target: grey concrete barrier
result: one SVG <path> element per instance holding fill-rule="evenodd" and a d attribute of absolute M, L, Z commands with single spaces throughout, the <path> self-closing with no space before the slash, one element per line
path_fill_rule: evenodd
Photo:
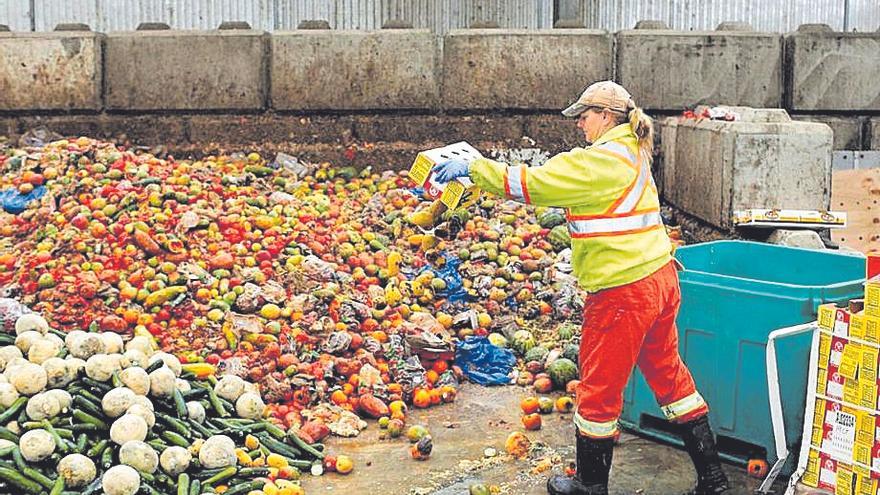
<path fill-rule="evenodd" d="M 864 118 L 855 116 L 849 117 L 821 115 L 797 115 L 792 117 L 794 120 L 803 121 L 824 123 L 832 129 L 833 135 L 833 150 L 859 150 L 863 149 L 862 139 L 863 133 L 863 129 L 869 126 Z"/>
<path fill-rule="evenodd" d="M 691 32 L 637 29 L 617 32 L 616 79 L 632 93 L 637 104 L 651 110 L 679 110 L 702 104 L 727 104 L 760 107 L 779 107 L 782 101 L 782 40 L 779 34 L 742 31 L 719 31 Z"/>
<path fill-rule="evenodd" d="M 576 98 L 589 83 L 611 78 L 612 36 L 605 31 L 582 29 L 523 30 L 486 29 L 482 30 L 455 30 L 444 36 L 442 82 L 442 106 L 446 109 L 525 109 L 562 110 Z"/>
<path fill-rule="evenodd" d="M 880 111 L 880 33 L 842 33 L 820 28 L 802 26 L 799 30 L 786 36 L 785 40 L 787 108 L 800 111 Z"/>
<path fill-rule="evenodd" d="M 261 31 L 235 30 L 195 31 L 151 30 L 145 31 L 111 33 L 107 35 L 105 63 L 106 79 L 105 97 L 107 109 L 114 110 L 148 111 L 155 110 L 258 110 L 265 107 L 266 79 L 265 34 Z"/>
<path fill-rule="evenodd" d="M 870 128 L 869 149 L 876 150 L 880 151 L 880 118 L 873 118 L 870 122 Z"/>
<path fill-rule="evenodd" d="M 0 110 L 28 111 L 71 110 L 101 110 L 102 53 L 101 34 L 84 31 L 76 32 L 14 33 L 0 32 Z"/>
<path fill-rule="evenodd" d="M 437 107 L 438 85 L 439 40 L 429 30 L 387 29 L 380 31 L 346 31 L 302 30 L 274 33 L 271 37 L 271 62 L 270 66 L 271 92 L 270 100 L 272 108 L 280 110 L 304 111 L 309 110 L 359 110 L 432 109 Z"/>
<path fill-rule="evenodd" d="M 751 208 L 828 209 L 830 197 L 832 131 L 826 124 L 792 121 L 781 110 L 771 110 L 767 115 L 759 109 L 732 108 L 742 117 L 735 122 L 671 117 L 662 122 L 662 140 L 663 160 L 661 174 L 664 194 L 668 200 L 685 211 L 721 228 L 731 228 L 733 211 Z"/>

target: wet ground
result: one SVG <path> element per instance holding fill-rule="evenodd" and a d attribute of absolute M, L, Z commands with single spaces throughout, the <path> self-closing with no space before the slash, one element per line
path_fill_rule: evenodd
<path fill-rule="evenodd" d="M 416 461 L 410 457 L 407 439 L 379 440 L 375 422 L 357 438 L 348 439 L 334 438 L 327 443 L 331 451 L 352 455 L 356 470 L 348 476 L 330 474 L 317 478 L 307 478 L 304 484 L 307 493 L 348 494 L 425 494 L 454 495 L 467 494 L 470 485 L 478 482 L 498 485 L 503 493 L 518 495 L 546 495 L 545 485 L 547 477 L 561 466 L 560 460 L 574 458 L 573 427 L 570 414 L 544 414 L 542 430 L 526 433 L 534 444 L 543 443 L 545 448 L 537 447 L 529 458 L 516 461 L 504 453 L 504 442 L 511 431 L 521 431 L 519 401 L 531 393 L 526 389 L 512 386 L 487 388 L 466 383 L 454 404 L 410 412 L 407 425 L 420 424 L 428 427 L 434 439 L 434 452 L 428 461 Z M 684 492 L 694 484 L 693 468 L 687 455 L 681 450 L 625 433 L 615 451 L 611 485 L 611 494 L 675 494 Z M 734 488 L 730 493 L 735 495 L 753 493 L 760 481 L 749 477 L 741 466 L 724 465 Z M 483 453 L 488 448 L 495 448 L 499 454 L 488 459 Z"/>

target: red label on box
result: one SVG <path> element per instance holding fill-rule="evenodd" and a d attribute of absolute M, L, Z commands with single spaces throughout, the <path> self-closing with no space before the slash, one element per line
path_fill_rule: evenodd
<path fill-rule="evenodd" d="M 827 396 L 839 400 L 843 400 L 844 390 L 844 384 L 845 378 L 838 371 L 838 367 L 829 365 L 828 374 L 828 380 L 825 393 Z"/>
<path fill-rule="evenodd" d="M 820 453 L 819 460 L 819 480 L 818 487 L 821 489 L 834 490 L 836 484 L 837 464 L 831 457 L 823 453 Z"/>
<path fill-rule="evenodd" d="M 848 336 L 849 330 L 850 314 L 847 309 L 840 308 L 836 310 L 834 325 L 833 328 L 833 335 Z"/>
<path fill-rule="evenodd" d="M 867 279 L 870 279 L 876 276 L 880 275 L 880 255 L 876 254 L 871 254 L 867 256 L 867 261 L 866 265 L 867 271 Z"/>

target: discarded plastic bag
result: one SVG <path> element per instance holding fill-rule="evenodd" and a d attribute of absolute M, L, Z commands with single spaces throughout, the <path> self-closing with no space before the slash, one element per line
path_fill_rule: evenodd
<path fill-rule="evenodd" d="M 446 260 L 445 264 L 439 268 L 431 266 L 424 267 L 426 270 L 431 269 L 434 273 L 435 277 L 440 278 L 445 282 L 446 288 L 436 292 L 436 295 L 446 298 L 450 303 L 454 303 L 468 300 L 468 293 L 464 287 L 461 275 L 458 270 L 461 260 L 457 257 L 444 252 L 442 254 Z"/>
<path fill-rule="evenodd" d="M 490 343 L 487 337 L 470 336 L 457 344 L 455 363 L 463 372 L 466 377 L 473 382 L 484 386 L 509 384 L 511 380 L 510 375 L 517 359 L 511 350 L 495 346 Z"/>
<path fill-rule="evenodd" d="M 0 202 L 2 202 L 2 208 L 9 213 L 17 215 L 21 213 L 27 208 L 27 204 L 33 201 L 40 199 L 46 192 L 45 186 L 37 186 L 30 193 L 22 194 L 14 189 L 6 189 L 0 192 Z"/>

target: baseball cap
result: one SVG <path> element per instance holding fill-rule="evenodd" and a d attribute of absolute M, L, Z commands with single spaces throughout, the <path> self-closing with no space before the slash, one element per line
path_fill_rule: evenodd
<path fill-rule="evenodd" d="M 610 80 L 606 80 L 594 83 L 585 89 L 578 99 L 562 112 L 566 117 L 576 117 L 591 107 L 605 108 L 619 112 L 624 113 L 635 107 L 635 105 L 630 94 L 624 87 Z"/>

